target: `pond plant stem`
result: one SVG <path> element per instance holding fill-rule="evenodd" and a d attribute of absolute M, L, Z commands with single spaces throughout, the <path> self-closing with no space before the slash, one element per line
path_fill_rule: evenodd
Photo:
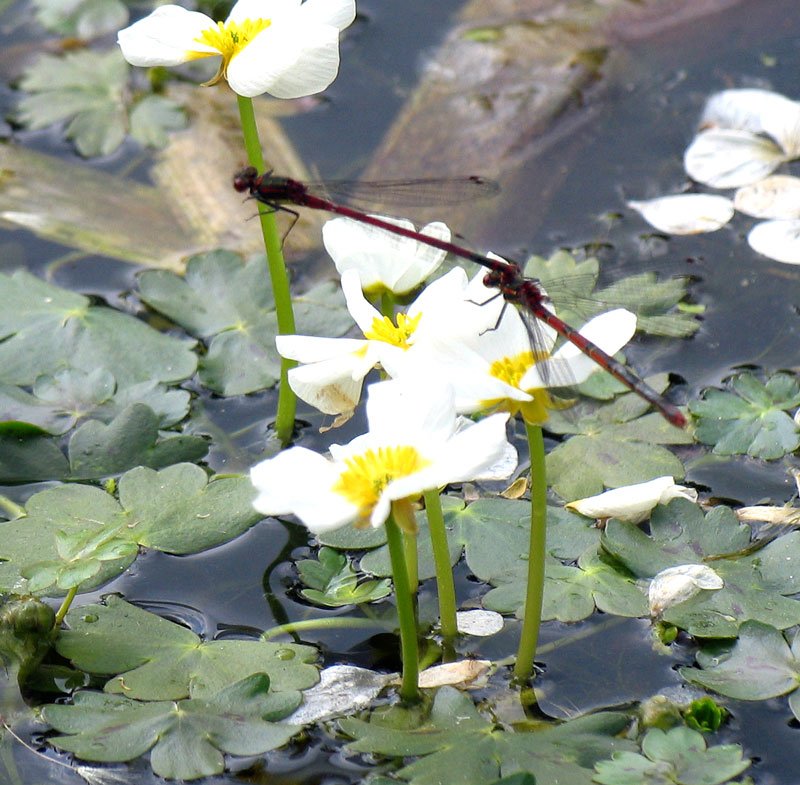
<path fill-rule="evenodd" d="M 408 578 L 408 569 L 405 562 L 403 538 L 399 525 L 395 522 L 394 508 L 385 522 L 385 527 L 394 583 L 396 604 L 400 631 L 402 662 L 402 678 L 399 695 L 405 701 L 411 703 L 419 700 L 418 678 L 419 674 L 419 660 L 416 619 L 413 596 Z"/>
<path fill-rule="evenodd" d="M 546 482 L 544 442 L 541 427 L 526 422 L 526 430 L 529 447 L 531 470 L 531 524 L 529 544 L 527 585 L 521 634 L 514 671 L 514 678 L 521 683 L 529 680 L 533 672 L 542 611 L 545 564 L 546 532 Z"/>
<path fill-rule="evenodd" d="M 435 568 L 437 585 L 441 634 L 446 642 L 452 641 L 457 636 L 456 597 L 444 520 L 439 492 L 435 489 L 424 492 L 424 497 Z"/>
<path fill-rule="evenodd" d="M 279 335 L 290 335 L 296 332 L 288 275 L 282 251 L 282 239 L 279 234 L 274 212 L 265 205 L 259 203 L 258 210 L 275 304 Z M 282 357 L 278 402 L 274 428 L 277 437 L 284 446 L 290 441 L 293 433 L 296 408 L 296 397 L 288 383 L 288 373 L 297 363 Z M 262 171 L 266 168 L 259 138 L 252 99 L 237 95 L 238 104 L 244 140 L 249 164 Z"/>
<path fill-rule="evenodd" d="M 77 586 L 74 586 L 69 589 L 67 594 L 64 598 L 55 616 L 54 627 L 58 630 L 69 610 L 78 590 Z"/>

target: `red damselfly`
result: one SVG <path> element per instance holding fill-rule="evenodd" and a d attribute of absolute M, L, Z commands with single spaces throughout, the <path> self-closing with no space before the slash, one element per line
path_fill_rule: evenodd
<path fill-rule="evenodd" d="M 338 195 L 343 201 L 362 202 L 371 194 L 379 201 L 381 191 L 390 194 L 392 202 L 419 203 L 426 199 L 426 194 L 439 203 L 456 203 L 465 199 L 491 195 L 499 190 L 495 182 L 479 177 L 393 181 L 377 183 L 305 183 L 288 178 L 274 176 L 270 171 L 260 176 L 254 167 L 246 167 L 234 176 L 234 188 L 240 192 L 249 192 L 256 199 L 274 210 L 281 210 L 296 214 L 287 204 L 330 212 L 433 247 L 488 268 L 484 281 L 485 285 L 496 288 L 507 302 L 515 304 L 550 327 L 632 391 L 647 401 L 675 426 L 684 427 L 687 421 L 682 412 L 627 368 L 556 316 L 547 306 L 549 299 L 536 279 L 525 277 L 518 262 L 494 259 L 463 247 L 398 225 L 334 200 Z"/>

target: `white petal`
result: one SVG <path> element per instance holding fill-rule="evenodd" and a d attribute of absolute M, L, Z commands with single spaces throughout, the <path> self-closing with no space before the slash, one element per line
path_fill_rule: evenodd
<path fill-rule="evenodd" d="M 733 89 L 720 92 L 710 97 L 706 105 L 701 121 L 701 127 L 716 127 L 730 129 L 745 130 L 755 134 L 766 133 L 778 142 L 789 157 L 795 158 L 800 147 L 798 132 L 800 128 L 800 104 L 780 94 L 760 89 Z"/>
<path fill-rule="evenodd" d="M 303 3 L 301 11 L 306 22 L 312 21 L 318 24 L 328 24 L 342 30 L 349 26 L 355 19 L 356 11 L 355 0 L 307 0 Z"/>
<path fill-rule="evenodd" d="M 231 10 L 227 21 L 234 21 L 240 23 L 249 20 L 267 19 L 280 21 L 282 17 L 290 16 L 298 12 L 301 4 L 300 0 L 238 0 Z"/>
<path fill-rule="evenodd" d="M 566 341 L 560 349 L 548 360 L 536 364 L 520 379 L 520 387 L 528 391 L 547 386 L 542 379 L 548 379 L 552 386 L 562 385 L 567 381 L 572 384 L 578 384 L 584 381 L 600 367 L 574 344 Z M 613 355 L 630 341 L 636 331 L 636 315 L 625 309 L 616 309 L 594 317 L 579 330 L 580 334 L 608 354 Z"/>
<path fill-rule="evenodd" d="M 289 22 L 271 25 L 260 33 L 230 61 L 227 72 L 227 78 L 231 87 L 236 93 L 245 97 L 253 97 L 266 92 L 278 98 L 296 98 L 317 93 L 329 86 L 338 73 L 339 61 L 339 29 L 330 25 L 304 26 L 293 17 Z"/>
<path fill-rule="evenodd" d="M 638 523 L 646 519 L 657 504 L 665 504 L 673 498 L 686 498 L 693 501 L 697 499 L 697 491 L 676 484 L 671 476 L 664 476 L 647 482 L 616 488 L 594 496 L 568 503 L 566 507 L 590 518 L 613 518 L 632 523 Z"/>
<path fill-rule="evenodd" d="M 786 175 L 773 175 L 754 184 L 740 188 L 736 193 L 734 199 L 734 206 L 736 210 L 757 218 L 780 219 L 800 218 L 800 178 Z"/>
<path fill-rule="evenodd" d="M 325 414 L 336 415 L 353 411 L 360 400 L 364 375 L 360 375 L 337 359 L 300 366 L 290 370 L 288 376 L 289 385 L 299 398 Z"/>
<path fill-rule="evenodd" d="M 266 515 L 295 514 L 312 532 L 321 532 L 337 528 L 354 519 L 359 511 L 352 504 L 331 490 L 339 476 L 339 471 L 333 463 L 313 451 L 300 447 L 294 447 L 254 466 L 250 473 L 251 481 L 259 494 L 252 504 L 258 511 Z"/>
<path fill-rule="evenodd" d="M 657 574 L 652 580 L 649 590 L 648 598 L 651 615 L 658 616 L 668 607 L 681 603 L 689 599 L 701 590 L 717 590 L 723 587 L 724 583 L 717 573 L 706 565 L 694 564 L 687 564 L 666 569 Z"/>
<path fill-rule="evenodd" d="M 359 272 L 353 268 L 342 273 L 341 284 L 348 310 L 359 328 L 365 333 L 371 330 L 375 321 L 383 319 L 381 313 L 367 301 L 363 294 L 361 281 Z"/>
<path fill-rule="evenodd" d="M 628 206 L 640 213 L 651 226 L 667 234 L 682 235 L 702 233 L 716 231 L 728 222 L 734 214 L 733 202 L 725 197 L 703 194 L 680 194 L 643 201 L 629 201 Z"/>
<path fill-rule="evenodd" d="M 690 177 L 697 181 L 716 188 L 734 188 L 753 183 L 767 176 L 785 160 L 786 156 L 780 147 L 773 141 L 746 131 L 719 129 L 710 129 L 697 135 L 684 154 L 684 166 Z"/>
<path fill-rule="evenodd" d="M 469 686 L 476 687 L 485 685 L 488 673 L 493 663 L 488 660 L 467 659 L 438 665 L 426 669 L 419 673 L 418 686 L 423 689 L 433 689 L 450 685 L 462 688 Z"/>
<path fill-rule="evenodd" d="M 276 336 L 276 347 L 281 356 L 304 363 L 316 362 L 363 352 L 366 348 L 368 342 L 362 339 L 330 338 L 299 335 Z"/>
<path fill-rule="evenodd" d="M 159 7 L 146 17 L 118 33 L 118 43 L 126 60 L 133 65 L 145 67 L 154 66 L 173 66 L 186 62 L 195 53 L 220 54 L 217 50 L 196 40 L 204 30 L 216 27 L 215 23 L 207 15 L 197 12 L 191 12 L 177 5 L 164 5 Z"/>
<path fill-rule="evenodd" d="M 776 220 L 760 223 L 753 227 L 748 236 L 748 242 L 755 251 L 774 260 L 790 264 L 800 264 L 800 220 Z"/>
<path fill-rule="evenodd" d="M 463 634 L 467 634 L 477 637 L 487 637 L 495 634 L 503 629 L 504 623 L 503 617 L 498 613 L 491 611 L 477 609 L 469 611 L 461 611 L 456 614 L 458 631 Z"/>

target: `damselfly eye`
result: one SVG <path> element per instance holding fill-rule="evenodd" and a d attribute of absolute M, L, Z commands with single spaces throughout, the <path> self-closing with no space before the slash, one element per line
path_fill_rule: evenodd
<path fill-rule="evenodd" d="M 251 166 L 243 169 L 236 173 L 233 179 L 233 184 L 236 191 L 240 192 L 244 192 L 251 189 L 254 184 L 258 174 L 256 169 Z"/>

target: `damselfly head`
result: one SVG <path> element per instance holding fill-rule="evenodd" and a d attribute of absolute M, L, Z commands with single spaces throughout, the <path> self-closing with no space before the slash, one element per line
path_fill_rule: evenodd
<path fill-rule="evenodd" d="M 233 185 L 236 191 L 241 193 L 252 190 L 257 184 L 258 176 L 258 172 L 255 167 L 249 166 L 242 169 L 235 174 L 233 180 Z"/>

